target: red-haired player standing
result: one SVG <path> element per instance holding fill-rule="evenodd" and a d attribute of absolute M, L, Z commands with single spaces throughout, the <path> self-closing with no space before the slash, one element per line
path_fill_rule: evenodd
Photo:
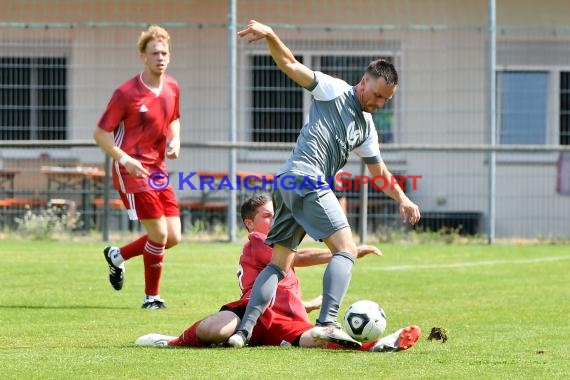
<path fill-rule="evenodd" d="M 109 268 L 109 280 L 114 289 L 121 290 L 125 273 L 124 261 L 143 254 L 145 282 L 145 297 L 142 309 L 165 309 L 164 301 L 159 294 L 159 287 L 165 250 L 177 244 L 181 238 L 181 228 L 178 204 L 172 188 L 152 173 L 166 173 L 165 157 L 172 159 L 178 158 L 180 149 L 180 133 L 179 88 L 176 80 L 165 73 L 170 61 L 171 42 L 168 32 L 163 28 L 153 25 L 141 33 L 138 42 L 140 57 L 144 65 L 144 70 L 120 86 L 113 94 L 96 128 L 93 136 L 97 144 L 114 160 L 112 167 L 114 186 L 118 191 L 131 220 L 140 220 L 146 232 L 144 236 L 122 247 L 105 247 L 104 252 Z"/>

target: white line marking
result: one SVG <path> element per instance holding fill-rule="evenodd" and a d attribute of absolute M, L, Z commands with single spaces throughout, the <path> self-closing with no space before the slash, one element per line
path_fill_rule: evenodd
<path fill-rule="evenodd" d="M 461 268 L 470 267 L 516 264 L 524 264 L 570 260 L 570 256 L 557 256 L 555 257 L 548 257 L 531 259 L 515 260 L 491 260 L 475 262 L 466 262 L 446 264 L 436 264 L 414 265 L 391 266 L 379 267 L 374 267 L 373 270 L 390 271 L 399 271 L 423 269 Z"/>

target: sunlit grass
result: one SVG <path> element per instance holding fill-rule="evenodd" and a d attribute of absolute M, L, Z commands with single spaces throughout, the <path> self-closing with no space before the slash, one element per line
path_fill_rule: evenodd
<path fill-rule="evenodd" d="M 0 240 L 0 318 L 2 342 L 0 349 L 0 372 L 2 378 L 22 379 L 27 378 L 117 378 L 132 379 L 181 378 L 244 379 L 336 379 L 409 378 L 436 379 L 480 378 L 563 379 L 569 376 L 570 290 L 568 283 L 570 268 L 570 249 L 564 245 L 494 246 L 478 245 L 382 245 L 383 257 L 365 257 L 354 266 L 351 285 L 341 310 L 357 299 L 372 299 L 380 303 L 388 314 L 388 332 L 411 323 L 419 325 L 425 332 L 417 345 L 405 352 L 386 354 L 274 347 L 233 349 L 159 349 L 135 347 L 132 342 L 139 336 L 151 332 L 177 335 L 194 321 L 218 310 L 219 306 L 239 296 L 235 272 L 241 245 L 225 243 L 185 243 L 168 252 L 161 289 L 168 306 L 166 311 L 140 310 L 143 296 L 143 276 L 141 259 L 135 259 L 128 263 L 125 287 L 121 292 L 114 291 L 107 282 L 107 270 L 101 251 L 103 244 L 86 242 L 53 242 Z M 297 269 L 306 298 L 312 298 L 320 293 L 323 266 Z M 425 340 L 432 325 L 448 328 L 450 339 L 445 343 Z"/>

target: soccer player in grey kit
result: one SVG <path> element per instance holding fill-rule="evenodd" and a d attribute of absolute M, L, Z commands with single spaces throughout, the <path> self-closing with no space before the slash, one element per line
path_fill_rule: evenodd
<path fill-rule="evenodd" d="M 319 328 L 320 338 L 350 347 L 360 345 L 341 329 L 337 319 L 338 310 L 345 295 L 351 279 L 351 270 L 356 258 L 356 245 L 346 217 L 329 183 L 323 182 L 331 178 L 346 164 L 349 154 L 353 152 L 363 159 L 373 177 L 379 176 L 394 186 L 386 186 L 382 191 L 400 204 L 399 209 L 402 220 L 413 225 L 420 220 L 420 209 L 403 192 L 381 158 L 377 133 L 370 113 L 382 108 L 393 96 L 398 86 L 398 75 L 392 64 L 383 60 L 377 60 L 370 63 L 357 86 L 351 86 L 342 80 L 311 69 L 297 61 L 292 53 L 269 26 L 251 19 L 245 29 L 238 32 L 239 37 L 247 38 L 249 43 L 265 39 L 272 57 L 279 69 L 299 85 L 309 91 L 313 97 L 307 123 L 301 130 L 295 147 L 283 167 L 276 172 L 277 177 L 292 177 L 297 185 L 294 189 L 278 188 L 272 192 L 275 214 L 266 242 L 273 247 L 271 263 L 261 271 L 255 282 L 245 314 L 235 334 L 228 339 L 228 345 L 238 348 L 245 346 L 258 319 L 271 302 L 279 282 L 292 265 L 298 246 L 306 233 L 316 240 L 323 240 L 333 255 L 323 275 L 323 297 L 321 309 L 316 324 Z"/>

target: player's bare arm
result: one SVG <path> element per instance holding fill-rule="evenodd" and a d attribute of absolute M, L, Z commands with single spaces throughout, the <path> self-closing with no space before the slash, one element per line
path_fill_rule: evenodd
<path fill-rule="evenodd" d="M 307 87 L 313 83 L 314 79 L 314 72 L 309 68 L 298 61 L 290 50 L 275 33 L 271 27 L 260 23 L 254 20 L 250 20 L 245 29 L 238 32 L 238 36 L 247 39 L 248 43 L 252 43 L 262 39 L 266 39 L 270 53 L 273 59 L 282 72 L 302 87 Z"/>
<path fill-rule="evenodd" d="M 304 267 L 328 263 L 332 257 L 330 250 L 321 248 L 306 248 L 302 249 L 299 249 L 295 256 L 293 266 L 298 267 Z M 357 247 L 357 258 L 361 258 L 370 254 L 378 256 L 382 256 L 381 251 L 376 247 L 369 245 L 362 245 Z"/>
<path fill-rule="evenodd" d="M 381 163 L 367 165 L 372 177 L 380 176 L 384 180 L 390 185 L 384 187 L 383 192 L 396 201 L 400 203 L 400 214 L 402 222 L 407 222 L 413 225 L 419 222 L 421 216 L 420 215 L 419 207 L 409 199 L 398 184 L 393 178 L 393 176 L 386 166 L 384 162 L 379 162 Z"/>
<path fill-rule="evenodd" d="M 141 177 L 145 177 L 150 174 L 147 169 L 145 169 L 139 161 L 129 156 L 115 144 L 113 134 L 114 133 L 106 131 L 98 126 L 94 132 L 93 137 L 96 143 L 111 157 L 115 160 L 120 162 L 131 175 Z"/>
<path fill-rule="evenodd" d="M 179 119 L 173 121 L 169 124 L 166 151 L 166 155 L 168 159 L 178 159 L 180 152 L 180 123 Z"/>

